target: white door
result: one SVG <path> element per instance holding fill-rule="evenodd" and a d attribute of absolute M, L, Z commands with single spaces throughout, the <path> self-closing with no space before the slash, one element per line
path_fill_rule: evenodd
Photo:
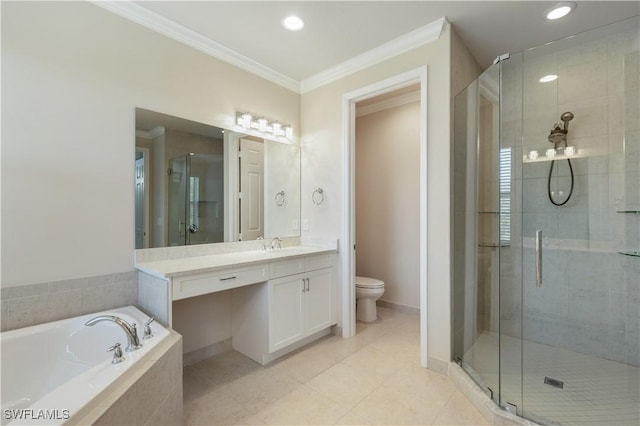
<path fill-rule="evenodd" d="M 147 195 L 145 191 L 145 156 L 144 156 L 135 160 L 135 249 L 149 248 L 148 239 L 148 224 L 146 219 L 147 215 Z"/>
<path fill-rule="evenodd" d="M 303 337 L 303 294 L 304 286 L 306 285 L 305 276 L 301 274 L 269 281 L 269 352 L 271 353 L 287 346 L 299 340 Z"/>
<path fill-rule="evenodd" d="M 263 196 L 264 191 L 263 186 L 264 152 L 263 143 L 258 142 L 246 139 L 240 139 L 240 171 L 239 175 L 240 181 L 239 207 L 240 213 L 239 241 L 255 240 L 259 237 L 264 237 Z"/>
<path fill-rule="evenodd" d="M 305 274 L 308 280 L 305 295 L 304 305 L 305 315 L 305 325 L 304 329 L 305 335 L 310 335 L 324 329 L 333 324 L 333 312 L 332 314 L 333 305 L 332 284 L 333 268 L 327 268 Z"/>

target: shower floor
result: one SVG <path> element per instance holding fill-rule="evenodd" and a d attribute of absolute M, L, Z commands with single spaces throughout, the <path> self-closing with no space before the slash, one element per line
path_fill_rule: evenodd
<path fill-rule="evenodd" d="M 544 424 L 583 425 L 629 425 L 638 426 L 640 422 L 640 376 L 638 367 L 525 340 L 521 351 L 521 339 L 503 336 L 502 369 L 502 400 L 518 405 L 518 412 L 523 412 L 525 417 Z M 482 333 L 471 348 L 466 353 L 464 359 L 494 392 L 498 392 L 498 335 L 491 333 Z M 565 382 L 561 390 L 544 383 L 545 376 Z M 522 364 L 523 382 L 519 381 Z"/>

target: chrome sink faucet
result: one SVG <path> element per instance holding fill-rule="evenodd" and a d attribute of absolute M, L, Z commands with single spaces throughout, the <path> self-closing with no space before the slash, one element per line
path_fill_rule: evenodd
<path fill-rule="evenodd" d="M 282 247 L 282 242 L 280 238 L 276 237 L 272 239 L 270 245 L 271 250 L 275 250 L 274 243 L 277 243 L 277 248 L 281 249 Z"/>
<path fill-rule="evenodd" d="M 137 333 L 136 324 L 130 324 L 122 318 L 116 316 L 108 315 L 101 315 L 91 319 L 84 324 L 87 326 L 92 326 L 100 322 L 107 321 L 113 322 L 120 326 L 123 330 L 127 336 L 128 341 L 128 345 L 126 348 L 126 352 L 131 352 L 136 350 L 142 347 L 139 340 Z"/>

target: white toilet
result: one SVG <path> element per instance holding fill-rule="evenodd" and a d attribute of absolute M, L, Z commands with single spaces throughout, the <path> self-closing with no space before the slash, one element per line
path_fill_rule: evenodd
<path fill-rule="evenodd" d="M 356 276 L 356 301 L 357 305 L 356 310 L 356 316 L 357 320 L 365 322 L 371 322 L 377 320 L 377 313 L 376 302 L 384 293 L 384 282 L 376 279 Z"/>

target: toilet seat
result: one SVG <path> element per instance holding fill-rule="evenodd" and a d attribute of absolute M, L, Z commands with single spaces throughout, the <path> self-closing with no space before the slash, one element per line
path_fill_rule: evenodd
<path fill-rule="evenodd" d="M 366 288 L 370 289 L 377 288 L 384 288 L 384 282 L 376 279 L 366 277 L 362 277 L 356 276 L 356 287 L 359 288 Z"/>

